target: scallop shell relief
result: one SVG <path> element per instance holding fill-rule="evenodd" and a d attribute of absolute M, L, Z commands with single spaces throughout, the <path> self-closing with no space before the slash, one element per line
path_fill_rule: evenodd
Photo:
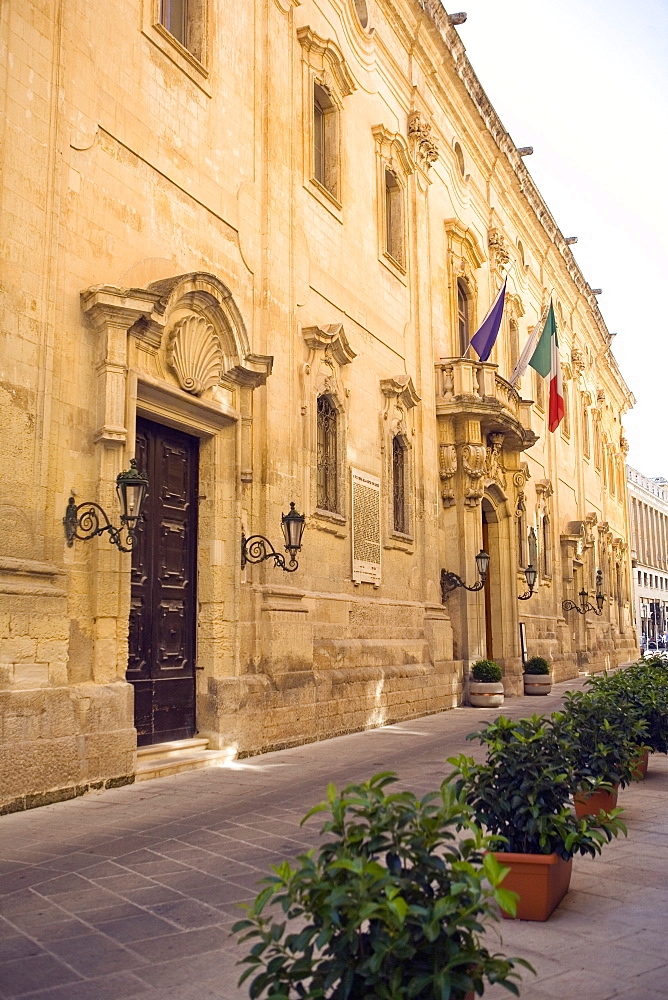
<path fill-rule="evenodd" d="M 186 391 L 199 396 L 212 386 L 219 384 L 223 367 L 223 354 L 219 339 L 212 324 L 200 316 L 188 316 L 177 323 L 171 332 L 167 352 L 168 363 L 174 372 L 181 387 Z"/>

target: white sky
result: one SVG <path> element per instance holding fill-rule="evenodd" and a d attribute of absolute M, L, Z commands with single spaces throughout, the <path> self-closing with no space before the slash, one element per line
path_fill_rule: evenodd
<path fill-rule="evenodd" d="M 445 0 L 448 13 L 465 10 L 469 20 L 457 28 L 472 64 L 500 118 L 518 146 L 533 145 L 535 153 L 524 160 L 564 235 L 580 238 L 571 248 L 589 284 L 604 289 L 598 300 L 609 330 L 616 333 L 612 351 L 637 402 L 625 419 L 630 464 L 647 476 L 668 475 L 668 0 L 462 0 L 461 7 Z"/>

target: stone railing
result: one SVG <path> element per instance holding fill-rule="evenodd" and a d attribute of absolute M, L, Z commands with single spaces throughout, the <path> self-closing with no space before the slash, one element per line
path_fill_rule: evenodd
<path fill-rule="evenodd" d="M 458 358 L 454 359 L 442 359 L 436 367 L 436 397 L 437 414 L 450 417 L 479 418 L 483 433 L 502 432 L 514 439 L 516 450 L 525 450 L 538 440 L 532 428 L 532 401 L 523 399 L 514 387 L 497 373 L 497 365 Z"/>

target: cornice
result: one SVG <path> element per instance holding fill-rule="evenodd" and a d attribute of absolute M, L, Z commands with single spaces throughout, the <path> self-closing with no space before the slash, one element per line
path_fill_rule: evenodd
<path fill-rule="evenodd" d="M 440 49 L 445 51 L 448 63 L 460 81 L 496 148 L 502 155 L 510 171 L 514 174 L 519 192 L 523 196 L 540 226 L 559 255 L 573 284 L 586 302 L 602 337 L 607 341 L 610 335 L 597 301 L 562 234 L 558 225 L 519 154 L 515 145 L 486 94 L 466 54 L 464 45 L 456 30 L 450 25 L 447 13 L 439 0 L 379 0 L 385 13 L 405 45 L 410 39 L 411 49 L 416 45 L 418 34 L 417 26 L 421 19 L 428 24 L 430 35 Z M 626 398 L 631 406 L 632 397 L 614 359 L 610 361 L 611 372 L 627 391 Z M 407 15 L 407 7 L 415 12 L 417 24 L 413 31 Z"/>

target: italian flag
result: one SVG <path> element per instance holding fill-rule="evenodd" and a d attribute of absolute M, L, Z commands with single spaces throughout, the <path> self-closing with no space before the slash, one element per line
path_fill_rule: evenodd
<path fill-rule="evenodd" d="M 555 431 L 564 416 L 565 409 L 557 331 L 553 306 L 551 302 L 548 313 L 541 335 L 528 364 L 542 376 L 549 379 L 549 398 L 548 427 L 551 432 Z"/>

